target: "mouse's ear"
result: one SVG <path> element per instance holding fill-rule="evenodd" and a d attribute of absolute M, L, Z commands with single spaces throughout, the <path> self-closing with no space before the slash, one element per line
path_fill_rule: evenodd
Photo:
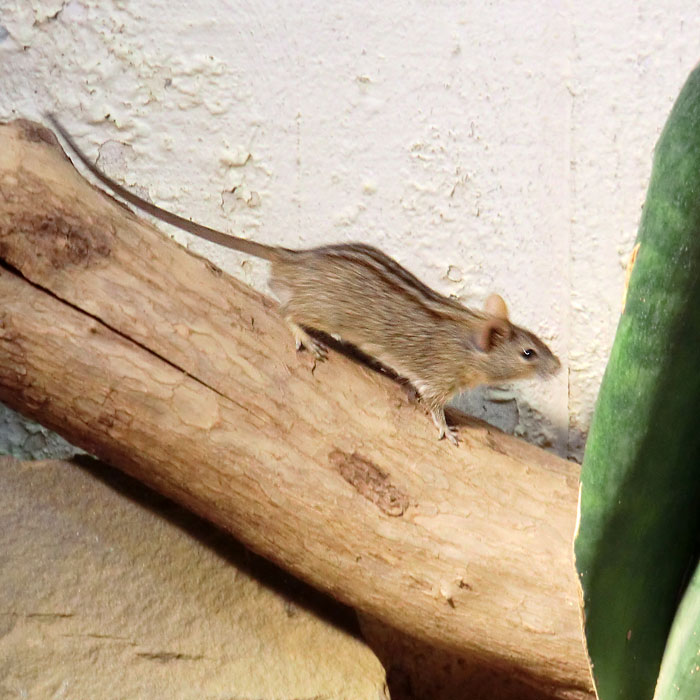
<path fill-rule="evenodd" d="M 486 318 L 482 320 L 476 334 L 476 346 L 482 352 L 489 352 L 510 338 L 512 329 L 507 319 L 501 318 L 494 315 Z"/>
<path fill-rule="evenodd" d="M 486 300 L 484 306 L 484 312 L 505 320 L 509 319 L 507 306 L 503 298 L 497 294 L 491 294 Z"/>

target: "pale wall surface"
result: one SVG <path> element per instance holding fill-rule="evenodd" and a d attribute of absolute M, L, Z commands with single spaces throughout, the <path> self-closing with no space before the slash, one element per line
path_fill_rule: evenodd
<path fill-rule="evenodd" d="M 198 0 L 194 3 L 88 0 L 31 2 L 3 0 L 0 19 L 0 119 L 37 118 L 48 108 L 58 113 L 86 151 L 111 174 L 159 204 L 223 230 L 291 248 L 356 239 L 379 246 L 440 291 L 479 305 L 491 290 L 507 298 L 515 321 L 540 333 L 562 358 L 567 370 L 548 383 L 518 384 L 506 422 L 532 440 L 579 456 L 619 313 L 624 264 L 636 231 L 656 138 L 684 79 L 700 57 L 700 15 L 694 2 L 609 2 L 487 3 L 469 1 L 353 3 Z M 264 286 L 264 265 L 196 241 L 191 246 L 252 285 Z M 494 395 L 503 404 L 512 394 Z"/>

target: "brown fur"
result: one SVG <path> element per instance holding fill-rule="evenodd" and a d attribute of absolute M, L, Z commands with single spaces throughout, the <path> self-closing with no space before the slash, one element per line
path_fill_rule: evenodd
<path fill-rule="evenodd" d="M 363 244 L 332 245 L 297 251 L 267 245 L 231 236 L 185 219 L 143 200 L 106 176 L 87 159 L 56 119 L 48 116 L 52 123 L 85 165 L 99 180 L 124 199 L 159 219 L 218 244 L 271 261 L 270 286 L 281 302 L 281 312 L 293 332 L 298 348 L 304 346 L 320 358 L 325 357 L 326 349 L 306 333 L 305 329 L 317 329 L 352 344 L 409 380 L 429 407 L 440 437 L 447 435 L 456 444 L 456 436 L 445 422 L 444 404 L 455 393 L 481 384 L 498 383 L 535 375 L 548 376 L 559 370 L 560 362 L 542 341 L 532 333 L 511 323 L 504 300 L 495 294 L 489 297 L 483 311 L 473 310 L 432 290 L 395 261 L 377 249 Z"/>
<path fill-rule="evenodd" d="M 339 336 L 410 380 L 433 412 L 441 413 L 445 402 L 455 393 L 482 384 L 499 383 L 538 374 L 547 376 L 557 371 L 560 362 L 538 337 L 508 321 L 504 300 L 494 296 L 488 300 L 500 299 L 496 314 L 472 310 L 429 289 L 392 259 L 370 246 L 351 244 L 324 247 L 302 251 L 280 251 L 272 260 L 270 286 L 281 301 L 281 310 L 288 322 Z M 522 356 L 525 350 L 535 351 L 531 360 Z"/>

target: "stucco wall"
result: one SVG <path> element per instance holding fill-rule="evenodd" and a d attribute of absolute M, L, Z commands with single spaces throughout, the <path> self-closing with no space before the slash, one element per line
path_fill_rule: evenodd
<path fill-rule="evenodd" d="M 36 118 L 46 109 L 56 111 L 87 152 L 111 174 L 163 206 L 223 230 L 290 247 L 358 239 L 379 246 L 440 291 L 479 305 L 491 290 L 505 296 L 515 321 L 540 333 L 561 356 L 566 370 L 551 382 L 520 384 L 510 392 L 484 392 L 487 413 L 533 440 L 578 456 L 616 326 L 625 261 L 635 234 L 657 135 L 683 81 L 700 56 L 700 15 L 694 2 L 608 2 L 488 3 L 470 1 L 354 3 L 199 0 L 195 2 L 77 0 L 34 2 L 4 0 L 0 14 L 0 119 Z M 244 280 L 264 289 L 265 267 L 260 263 L 194 240 L 190 245 Z"/>

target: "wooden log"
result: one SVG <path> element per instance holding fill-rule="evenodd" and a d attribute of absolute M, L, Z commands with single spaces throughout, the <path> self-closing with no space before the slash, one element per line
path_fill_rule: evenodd
<path fill-rule="evenodd" d="M 308 357 L 294 352 L 292 339 L 271 301 L 189 252 L 79 176 L 49 131 L 34 123 L 19 121 L 0 126 L 0 323 L 0 399 L 234 534 L 246 545 L 333 596 L 415 636 L 493 667 L 507 669 L 555 698 L 594 697 L 579 619 L 578 589 L 571 548 L 578 492 L 578 467 L 476 421 L 463 420 L 461 447 L 437 441 L 432 423 L 392 381 L 336 353 L 316 368 Z"/>

